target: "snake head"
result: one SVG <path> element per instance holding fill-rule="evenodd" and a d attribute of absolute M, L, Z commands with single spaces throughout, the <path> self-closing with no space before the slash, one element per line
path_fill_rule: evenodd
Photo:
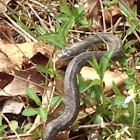
<path fill-rule="evenodd" d="M 66 48 L 62 50 L 58 55 L 58 57 L 59 59 L 68 60 L 72 59 L 75 55 L 72 51 L 72 49 L 68 48 Z"/>
<path fill-rule="evenodd" d="M 87 40 L 86 42 L 84 41 L 81 42 L 78 42 L 73 44 L 70 46 L 68 46 L 61 51 L 58 55 L 58 58 L 61 59 L 65 60 L 69 60 L 73 58 L 77 55 L 85 51 L 85 46 L 89 45 L 87 44 Z"/>

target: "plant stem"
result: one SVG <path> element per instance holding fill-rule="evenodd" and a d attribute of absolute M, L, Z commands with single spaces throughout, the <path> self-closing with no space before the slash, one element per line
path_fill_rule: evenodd
<path fill-rule="evenodd" d="M 132 138 L 135 138 L 135 134 L 136 132 L 135 133 L 137 124 L 138 117 L 137 116 L 138 114 L 137 109 L 137 105 L 135 100 L 133 99 L 134 110 L 134 114 L 132 126 Z"/>

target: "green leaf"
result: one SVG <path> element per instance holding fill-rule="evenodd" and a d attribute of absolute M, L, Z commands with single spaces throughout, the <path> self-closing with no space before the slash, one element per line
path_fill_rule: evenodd
<path fill-rule="evenodd" d="M 72 13 L 68 6 L 65 4 L 61 4 L 60 7 L 61 12 L 67 15 L 68 16 L 72 16 Z"/>
<path fill-rule="evenodd" d="M 92 69 L 93 67 L 100 76 L 100 72 L 98 63 L 95 57 L 93 57 L 92 61 L 88 61 L 91 66 L 92 66 Z"/>
<path fill-rule="evenodd" d="M 133 84 L 134 85 L 132 80 L 133 79 L 129 78 L 125 80 L 126 88 L 126 89 L 130 89 L 133 88 Z"/>
<path fill-rule="evenodd" d="M 104 97 L 104 104 L 106 104 L 106 105 L 110 103 L 111 102 L 109 97 Z"/>
<path fill-rule="evenodd" d="M 135 70 L 133 68 L 129 68 L 126 72 L 128 76 L 134 76 L 135 74 Z"/>
<path fill-rule="evenodd" d="M 100 85 L 96 85 L 91 87 L 91 92 L 92 92 L 92 94 L 94 94 L 93 96 L 96 98 L 96 101 L 98 105 L 98 103 L 102 103 L 103 99 L 102 99 L 102 90 L 101 90 L 101 86 L 100 86 L 101 84 Z M 95 93 L 95 94 L 94 93 Z"/>
<path fill-rule="evenodd" d="M 129 48 L 137 42 L 137 40 L 131 40 L 127 42 L 126 42 L 123 48 L 124 54 L 126 50 L 129 49 L 131 49 Z"/>
<path fill-rule="evenodd" d="M 89 97 L 85 97 L 84 99 L 86 106 L 92 107 L 91 106 L 91 102 L 89 101 L 91 101 Z"/>
<path fill-rule="evenodd" d="M 30 88 L 26 88 L 26 92 L 28 97 L 34 101 L 38 106 L 41 106 L 41 102 L 39 98 L 35 92 L 31 89 Z"/>
<path fill-rule="evenodd" d="M 111 51 L 106 52 L 104 56 L 101 58 L 99 66 L 100 73 L 98 73 L 101 79 L 103 79 L 105 71 L 107 70 L 109 63 L 111 57 L 113 53 L 113 50 L 109 50 Z"/>
<path fill-rule="evenodd" d="M 94 85 L 100 85 L 101 84 L 99 79 L 94 79 L 96 80 L 90 80 L 86 81 L 79 85 L 79 89 L 80 93 L 84 93 L 86 90 L 90 88 Z"/>
<path fill-rule="evenodd" d="M 134 19 L 131 14 L 127 9 L 128 8 L 124 8 L 126 7 L 120 3 L 119 2 L 119 7 L 123 14 L 128 18 L 133 18 Z"/>
<path fill-rule="evenodd" d="M 90 93 L 90 97 L 91 99 L 96 97 L 96 95 L 95 91 L 92 90 Z"/>
<path fill-rule="evenodd" d="M 72 12 L 77 21 L 79 21 L 83 16 L 84 18 L 84 7 L 82 6 L 78 8 L 74 7 L 72 8 Z"/>
<path fill-rule="evenodd" d="M 116 4 L 117 1 L 112 0 L 114 1 L 104 1 L 106 0 L 102 1 L 102 4 L 107 5 L 112 5 Z"/>
<path fill-rule="evenodd" d="M 39 34 L 42 35 L 46 34 L 47 32 L 43 27 L 39 26 L 36 28 L 36 29 Z"/>
<path fill-rule="evenodd" d="M 114 98 L 111 98 L 111 104 L 117 106 L 124 107 L 125 103 L 125 98 L 122 96 L 118 96 Z"/>
<path fill-rule="evenodd" d="M 56 27 L 58 33 L 61 32 L 61 27 L 59 23 L 58 24 L 57 22 Z"/>
<path fill-rule="evenodd" d="M 37 70 L 42 73 L 49 74 L 49 70 L 45 67 L 41 65 L 37 65 Z"/>
<path fill-rule="evenodd" d="M 84 105 L 85 102 L 84 101 L 81 97 L 80 99 L 80 106 Z"/>
<path fill-rule="evenodd" d="M 22 113 L 23 116 L 33 116 L 38 114 L 38 113 L 37 109 L 31 108 L 27 108 L 29 109 L 24 110 Z"/>
<path fill-rule="evenodd" d="M 46 120 L 47 118 L 47 113 L 46 108 L 39 107 L 41 108 L 38 109 L 38 113 L 43 120 Z"/>
<path fill-rule="evenodd" d="M 55 98 L 54 96 L 51 103 L 51 107 L 53 107 L 60 104 L 63 100 L 63 98 L 59 96 L 55 96 Z"/>
<path fill-rule="evenodd" d="M 59 49 L 65 48 L 64 47 L 66 42 L 67 41 L 63 39 L 65 38 L 63 38 L 57 33 L 49 33 L 51 34 L 46 34 L 38 37 L 38 40 L 40 40 L 44 42 L 48 41 L 53 45 L 57 47 Z"/>
<path fill-rule="evenodd" d="M 137 16 L 137 7 L 138 6 L 134 5 L 133 9 L 132 9 L 134 14 Z"/>
<path fill-rule="evenodd" d="M 2 117 L 0 115 L 0 127 L 2 124 Z"/>
<path fill-rule="evenodd" d="M 10 122 L 12 126 L 12 127 L 15 131 L 18 127 L 18 122 L 13 120 L 13 121 Z"/>
<path fill-rule="evenodd" d="M 64 36 L 64 37 L 66 41 L 66 38 L 70 29 L 74 26 L 75 22 L 75 18 L 73 17 L 70 18 L 70 19 L 63 24 L 61 28 L 61 32 L 58 33 L 62 36 Z"/>
<path fill-rule="evenodd" d="M 118 88 L 114 82 L 113 83 L 113 87 L 112 87 L 115 94 L 117 96 L 121 95 L 121 94 Z"/>
<path fill-rule="evenodd" d="M 70 17 L 66 15 L 62 14 L 64 15 L 61 15 L 55 14 L 54 18 L 59 22 L 64 22 L 68 21 Z"/>
<path fill-rule="evenodd" d="M 93 120 L 94 124 L 99 124 L 103 122 L 103 119 L 101 114 L 95 113 L 94 118 L 93 116 Z"/>
<path fill-rule="evenodd" d="M 24 134 L 31 128 L 32 124 L 30 123 L 29 123 L 25 125 L 23 131 Z"/>
<path fill-rule="evenodd" d="M 16 132 L 19 134 L 24 134 L 22 129 L 19 127 L 16 129 Z"/>
<path fill-rule="evenodd" d="M 82 20 L 81 18 L 80 21 L 79 21 L 82 26 L 79 27 L 81 28 L 90 28 L 92 23 L 92 21 L 91 20 L 87 20 L 87 18 L 85 16 Z"/>
<path fill-rule="evenodd" d="M 0 128 L 0 133 L 4 133 L 2 132 L 9 126 L 5 125 L 1 125 Z"/>
<path fill-rule="evenodd" d="M 64 72 L 56 72 L 56 76 L 60 78 L 64 78 L 65 75 Z"/>
<path fill-rule="evenodd" d="M 55 70 L 54 72 L 53 68 L 49 68 L 49 69 L 41 65 L 37 65 L 37 70 L 42 73 L 49 74 L 51 78 L 53 78 L 55 74 Z"/>
<path fill-rule="evenodd" d="M 133 26 L 128 28 L 126 32 L 126 34 L 127 36 L 132 34 L 135 29 L 136 31 L 137 25 L 133 25 Z"/>

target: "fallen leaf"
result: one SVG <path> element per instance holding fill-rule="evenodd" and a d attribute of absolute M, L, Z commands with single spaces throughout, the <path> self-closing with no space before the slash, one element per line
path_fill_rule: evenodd
<path fill-rule="evenodd" d="M 104 11 L 105 19 L 107 23 L 111 23 L 111 18 L 113 22 L 113 25 L 121 15 L 122 15 L 118 6 L 117 5 L 113 5 L 111 6 L 109 7 L 111 8 L 107 8 L 110 10 L 106 10 Z"/>
<path fill-rule="evenodd" d="M 6 86 L 11 82 L 12 82 L 12 81 L 14 77 L 6 73 L 4 73 L 0 72 L 0 89 L 2 89 Z"/>
<path fill-rule="evenodd" d="M 107 70 L 105 73 L 103 81 L 104 81 L 105 85 L 104 90 L 104 94 L 106 94 L 112 91 L 112 83 L 114 82 L 118 87 L 118 88 L 123 86 L 124 84 L 124 80 L 126 80 L 128 78 L 126 74 L 124 73 L 118 72 L 114 72 Z M 89 67 L 85 67 L 87 66 L 83 67 L 80 73 L 81 75 L 85 80 L 90 79 L 90 80 L 99 79 L 99 77 L 97 73 L 93 68 Z"/>
<path fill-rule="evenodd" d="M 110 21 L 111 17 L 114 24 L 122 14 L 118 6 L 118 2 L 115 6 L 115 3 L 114 5 L 110 5 L 107 11 L 105 7 L 104 15 L 105 13 L 105 16 L 106 22 L 110 23 Z M 127 5 L 131 8 L 133 8 L 134 4 L 134 0 L 123 0 L 126 4 L 127 2 Z"/>
<path fill-rule="evenodd" d="M 34 42 L 29 42 L 31 43 L 15 44 L 8 44 L 0 45 L 0 48 L 3 53 L 8 57 L 11 63 L 15 66 L 17 66 L 16 69 L 19 70 L 22 68 L 22 64 L 23 64 L 33 57 L 35 55 L 40 52 L 42 54 L 49 58 L 53 52 L 54 48 L 52 46 L 37 42 L 38 43 Z"/>
<path fill-rule="evenodd" d="M 14 66 L 7 56 L 8 55 L 6 55 L 2 52 L 0 50 L 0 72 L 5 72 L 9 73 L 14 67 Z M 0 44 L 0 46 L 1 46 L 1 45 Z"/>
<path fill-rule="evenodd" d="M 3 40 L 4 44 L 11 43 L 11 42 L 14 43 L 14 39 L 13 38 L 12 33 L 9 27 L 2 24 L 0 24 L 0 31 L 2 35 L 1 34 L 2 38 L 1 39 Z"/>
<path fill-rule="evenodd" d="M 37 86 L 37 84 L 40 85 L 40 83 L 44 81 L 44 76 L 43 78 L 41 74 L 37 72 L 33 72 L 19 71 L 15 71 L 15 72 L 14 76 L 15 74 L 13 81 L 7 85 L 4 89 L 0 91 L 0 96 L 13 96 L 22 95 L 26 95 L 26 89 L 27 87 L 31 88 L 37 93 L 42 93 L 43 90 L 44 89 L 39 86 Z M 33 84 L 34 83 L 36 84 Z"/>
<path fill-rule="evenodd" d="M 91 0 L 85 0 L 83 1 L 81 0 L 82 5 L 83 4 L 86 14 L 88 18 L 92 19 L 92 23 L 93 21 L 92 25 L 93 29 L 98 29 L 98 30 L 102 28 L 101 21 L 100 3 L 99 0 L 93 0 L 95 1 Z"/>
<path fill-rule="evenodd" d="M 4 104 L 2 109 L 2 113 L 8 113 L 17 114 L 21 113 L 23 106 L 24 106 L 23 103 L 18 102 L 13 100 L 6 100 Z"/>
<path fill-rule="evenodd" d="M 6 5 L 12 0 L 1 0 L 0 5 L 0 13 L 3 13 L 7 11 Z"/>

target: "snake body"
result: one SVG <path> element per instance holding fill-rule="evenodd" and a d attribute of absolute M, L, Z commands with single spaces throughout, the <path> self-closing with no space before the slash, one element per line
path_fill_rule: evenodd
<path fill-rule="evenodd" d="M 101 57 L 103 56 L 105 52 L 101 52 L 99 53 L 91 51 L 85 51 L 89 48 L 94 44 L 98 44 L 103 42 L 102 39 L 104 40 L 112 46 L 113 51 L 112 60 L 116 60 L 121 57 L 122 51 L 122 42 L 120 39 L 113 35 L 108 33 L 99 33 L 101 34 L 94 35 L 91 37 L 85 40 L 78 43 L 74 43 L 71 47 L 67 48 L 66 48 L 57 56 L 61 59 L 67 60 L 73 58 L 69 64 L 67 68 L 65 73 L 64 84 L 64 90 L 66 97 L 66 106 L 63 114 L 59 117 L 47 124 L 42 140 L 55 140 L 58 133 L 61 131 L 68 129 L 71 124 L 75 121 L 78 115 L 80 107 L 79 92 L 78 86 L 77 83 L 77 73 L 78 75 L 82 67 L 86 65 L 88 62 L 88 60 L 92 60 L 93 56 L 96 57 L 97 61 L 100 61 Z"/>

